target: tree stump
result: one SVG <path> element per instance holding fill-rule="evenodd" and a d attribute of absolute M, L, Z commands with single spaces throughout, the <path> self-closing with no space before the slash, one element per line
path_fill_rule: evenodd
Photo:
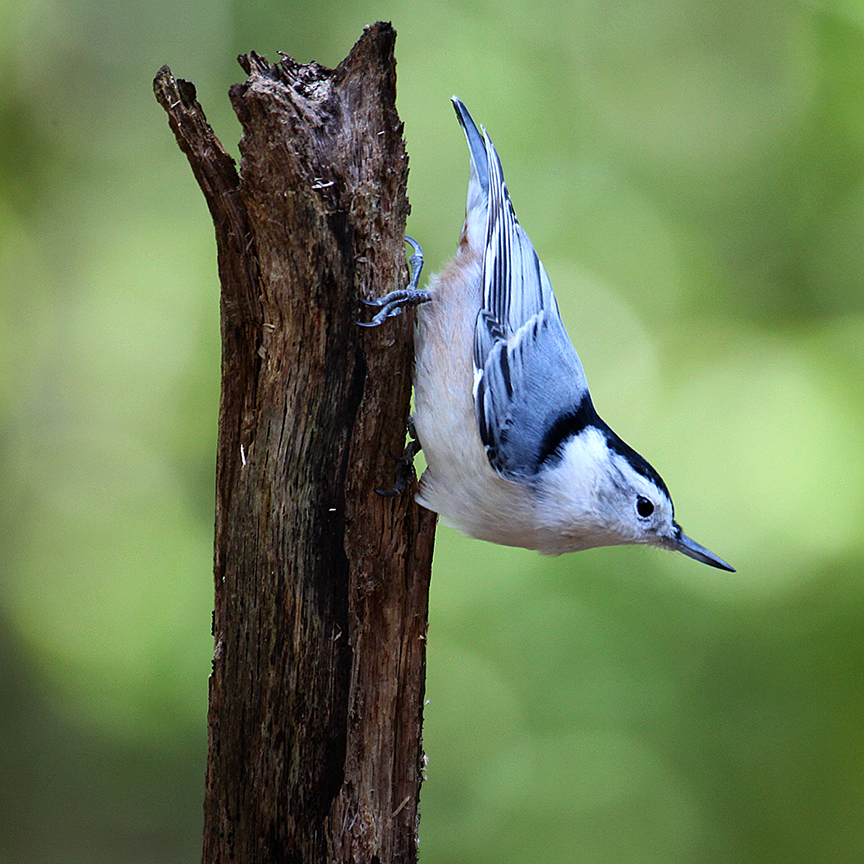
<path fill-rule="evenodd" d="M 395 499 L 375 494 L 394 480 L 393 454 L 403 448 L 410 401 L 413 317 L 409 312 L 371 331 L 358 327 L 359 297 L 374 298 L 408 282 L 404 250 L 407 162 L 395 101 L 395 32 L 388 23 L 367 27 L 347 58 L 334 70 L 284 57 L 275 66 L 253 53 L 238 58 L 249 79 L 229 91 L 242 127 L 240 172 L 207 123 L 192 84 L 160 69 L 153 88 L 207 201 L 215 225 L 221 290 L 222 374 L 216 488 L 214 655 L 210 692 L 203 862 L 382 863 L 416 861 L 428 596 L 435 517 L 414 503 L 413 486 Z"/>

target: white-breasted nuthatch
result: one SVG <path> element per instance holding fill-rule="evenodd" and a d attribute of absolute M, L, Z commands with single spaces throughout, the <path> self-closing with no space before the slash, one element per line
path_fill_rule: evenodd
<path fill-rule="evenodd" d="M 495 148 L 484 129 L 479 130 L 463 104 L 453 96 L 453 103 L 471 152 L 466 216 L 456 255 L 425 291 L 416 288 L 423 260 L 419 245 L 413 242 L 411 285 L 369 304 L 382 307 L 369 326 L 379 324 L 406 305 L 419 305 L 416 336 L 414 386 L 415 395 L 414 430 L 429 466 L 422 476 L 417 501 L 472 537 L 555 555 L 605 545 L 648 544 L 676 551 L 717 568 L 733 571 L 724 561 L 685 535 L 676 521 L 669 490 L 655 469 L 611 430 L 595 411 L 581 362 L 566 333 L 546 271 L 516 217 Z"/>

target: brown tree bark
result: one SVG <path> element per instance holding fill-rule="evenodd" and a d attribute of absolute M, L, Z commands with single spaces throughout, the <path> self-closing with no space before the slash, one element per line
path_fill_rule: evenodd
<path fill-rule="evenodd" d="M 221 286 L 222 374 L 216 493 L 214 658 L 211 678 L 203 859 L 205 863 L 408 862 L 416 860 L 428 591 L 435 517 L 415 504 L 411 487 L 400 497 L 384 498 L 374 491 L 394 479 L 392 454 L 403 448 L 409 406 L 413 316 L 407 313 L 372 331 L 357 327 L 358 297 L 377 297 L 407 282 L 403 239 L 407 214 L 407 160 L 395 105 L 394 29 L 381 23 L 368 27 L 347 58 L 334 70 L 285 58 L 273 67 L 255 53 L 238 58 L 249 78 L 229 92 L 242 126 L 240 174 L 206 122 L 192 85 L 161 69 L 153 87 L 206 198 L 215 225 Z"/>

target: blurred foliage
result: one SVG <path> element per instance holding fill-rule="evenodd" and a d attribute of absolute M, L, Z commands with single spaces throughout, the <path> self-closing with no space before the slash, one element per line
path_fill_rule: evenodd
<path fill-rule="evenodd" d="M 239 130 L 225 91 L 243 76 L 233 58 L 249 50 L 336 65 L 371 20 L 392 20 L 398 32 L 399 100 L 411 161 L 411 234 L 422 240 L 431 269 L 453 252 L 463 213 L 468 155 L 447 98 L 457 92 L 497 142 L 519 217 L 545 261 L 604 418 L 657 466 L 672 489 L 686 531 L 740 568 L 732 575 L 647 549 L 605 549 L 555 559 L 484 545 L 440 529 L 433 582 L 425 740 L 430 763 L 422 801 L 421 852 L 424 864 L 499 861 L 754 864 L 864 861 L 864 224 L 864 7 L 862 0 L 730 0 L 625 0 L 483 4 L 165 0 L 132 6 L 92 0 L 0 0 L 0 144 L 0 712 L 0 860 L 12 862 L 177 862 L 197 859 L 201 830 L 210 636 L 214 440 L 219 381 L 218 293 L 212 232 L 204 202 L 149 87 L 162 63 L 193 82 L 221 141 L 234 153 Z"/>

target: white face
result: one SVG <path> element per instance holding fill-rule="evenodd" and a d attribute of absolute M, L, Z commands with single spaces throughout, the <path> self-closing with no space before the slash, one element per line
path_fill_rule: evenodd
<path fill-rule="evenodd" d="M 598 482 L 595 488 L 597 512 L 606 523 L 608 530 L 622 538 L 617 542 L 630 543 L 645 543 L 669 548 L 674 546 L 680 530 L 674 521 L 673 505 L 667 493 L 645 474 L 635 470 L 625 457 L 608 450 L 609 456 L 605 463 L 598 466 Z"/>
<path fill-rule="evenodd" d="M 675 538 L 680 530 L 675 523 L 672 503 L 667 493 L 646 475 L 634 469 L 625 456 L 610 449 L 605 436 L 598 429 L 590 428 L 566 443 L 561 460 L 543 476 L 543 492 L 542 519 L 552 531 L 559 531 L 568 537 L 568 551 L 596 546 L 643 543 L 676 549 Z"/>
<path fill-rule="evenodd" d="M 609 439 L 597 427 L 589 427 L 566 443 L 560 460 L 545 471 L 537 485 L 538 501 L 535 510 L 538 531 L 545 537 L 544 545 L 535 547 L 554 555 L 599 546 L 626 544 L 648 544 L 679 552 L 705 564 L 729 571 L 735 570 L 717 556 L 685 535 L 674 519 L 674 509 L 663 482 L 647 462 L 619 439 Z"/>
<path fill-rule="evenodd" d="M 605 469 L 605 480 L 598 483 L 599 510 L 609 518 L 608 528 L 623 538 L 620 543 L 646 543 L 681 553 L 695 560 L 723 570 L 734 572 L 733 568 L 713 553 L 684 534 L 680 526 L 675 522 L 672 501 L 658 476 L 659 486 L 652 476 L 657 473 L 637 456 L 637 465 L 643 469 L 638 471 L 622 454 L 613 452 Z"/>

